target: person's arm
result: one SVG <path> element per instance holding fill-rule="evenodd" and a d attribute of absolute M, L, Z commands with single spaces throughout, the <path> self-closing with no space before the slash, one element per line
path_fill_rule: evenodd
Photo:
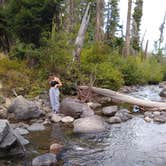
<path fill-rule="evenodd" d="M 54 77 L 54 80 L 58 82 L 57 87 L 61 87 L 62 85 L 62 83 L 58 77 Z"/>

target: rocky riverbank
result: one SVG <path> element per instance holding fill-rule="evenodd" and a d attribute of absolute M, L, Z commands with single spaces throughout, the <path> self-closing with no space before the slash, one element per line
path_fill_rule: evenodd
<path fill-rule="evenodd" d="M 32 100 L 28 100 L 21 96 L 11 99 L 0 96 L 0 118 L 6 120 L 0 120 L 0 122 L 6 124 L 0 131 L 0 135 L 3 135 L 1 139 L 0 145 L 0 149 L 4 151 L 11 151 L 10 155 L 18 155 L 17 153 L 13 153 L 13 151 L 20 152 L 19 150 L 15 150 L 15 148 L 23 148 L 26 152 L 26 147 L 25 142 L 29 144 L 28 140 L 24 139 L 24 143 L 20 143 L 24 138 L 20 136 L 32 132 L 45 130 L 48 125 L 50 126 L 55 123 L 67 124 L 73 129 L 73 133 L 84 133 L 82 134 L 91 133 L 104 132 L 111 125 L 117 123 L 122 123 L 127 121 L 131 119 L 135 116 L 138 116 L 131 109 L 129 110 L 121 105 L 115 105 L 103 106 L 107 103 L 110 103 L 111 99 L 104 97 L 99 97 L 97 101 L 85 103 L 77 99 L 72 97 L 68 98 L 64 98 L 61 102 L 61 111 L 59 114 L 55 114 L 51 113 L 51 111 L 47 93 L 46 92 Z M 144 114 L 144 116 L 142 116 L 146 122 L 165 123 L 166 121 L 166 116 L 165 112 L 141 112 L 139 109 L 138 112 Z M 51 149 L 52 144 L 50 144 L 50 149 L 48 149 L 49 153 L 38 157 L 33 160 L 33 165 L 40 162 L 50 161 L 48 165 L 51 163 L 56 163 L 57 161 L 56 155 L 60 153 L 60 150 L 55 150 L 54 153 Z M 66 145 L 61 146 L 60 143 L 56 146 L 60 149 Z M 5 153 L 3 153 L 0 157 L 4 157 Z M 133 89 L 137 91 L 137 88 Z M 4 127 L 8 125 L 10 127 Z M 7 131 L 6 128 L 10 128 Z M 6 152 L 7 157 L 9 155 Z M 8 145 L 5 147 L 4 145 Z M 25 153 L 21 153 L 22 155 Z M 9 140 L 9 142 L 6 141 Z"/>

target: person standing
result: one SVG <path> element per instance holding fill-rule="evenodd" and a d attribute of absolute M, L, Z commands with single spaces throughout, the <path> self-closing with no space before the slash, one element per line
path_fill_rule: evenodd
<path fill-rule="evenodd" d="M 58 113 L 59 111 L 60 106 L 59 97 L 60 93 L 59 88 L 60 86 L 61 88 L 62 84 L 59 78 L 55 76 L 52 76 L 50 80 L 50 85 L 49 94 L 51 106 L 53 113 Z"/>

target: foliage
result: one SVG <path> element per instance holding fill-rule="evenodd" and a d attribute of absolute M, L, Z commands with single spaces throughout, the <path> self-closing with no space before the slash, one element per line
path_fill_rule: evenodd
<path fill-rule="evenodd" d="M 44 31 L 51 31 L 52 21 L 54 14 L 58 15 L 60 10 L 59 7 L 60 1 L 48 0 L 22 0 L 14 1 L 16 0 L 11 0 L 11 1 L 8 6 L 7 11 L 8 17 L 9 27 L 11 27 L 11 31 L 18 36 L 21 41 L 21 42 L 28 43 L 33 43 L 37 46 L 39 46 L 40 36 L 41 38 L 41 33 Z"/>
<path fill-rule="evenodd" d="M 15 60 L 12 61 L 6 58 L 2 58 L 4 59 L 0 59 L 0 75 L 1 81 L 2 81 L 4 86 L 3 89 L 7 94 L 12 92 L 10 91 L 13 89 L 14 89 L 19 93 L 23 92 L 26 93 L 30 88 L 30 78 L 31 72 L 27 67 L 26 69 L 26 65 L 22 62 Z"/>
<path fill-rule="evenodd" d="M 133 32 L 132 41 L 132 45 L 133 49 L 137 50 L 138 51 L 140 50 L 140 46 L 139 42 L 140 43 L 139 39 L 139 35 L 141 23 L 141 19 L 143 14 L 143 0 L 136 0 L 135 5 L 136 5 L 134 9 L 133 18 L 133 27 L 132 32 L 133 30 L 132 34 Z"/>

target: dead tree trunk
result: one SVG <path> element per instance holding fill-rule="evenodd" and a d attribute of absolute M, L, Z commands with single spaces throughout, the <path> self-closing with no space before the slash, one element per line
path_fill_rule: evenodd
<path fill-rule="evenodd" d="M 84 15 L 82 21 L 77 37 L 75 41 L 75 48 L 73 52 L 73 62 L 75 61 L 80 62 L 80 54 L 84 43 L 85 35 L 88 25 L 90 17 L 90 1 L 88 4 Z"/>
<path fill-rule="evenodd" d="M 140 106 L 142 108 L 145 110 L 155 111 L 159 111 L 166 110 L 166 103 L 162 102 L 157 102 L 144 100 L 140 99 L 124 94 L 114 91 L 107 89 L 92 87 L 92 92 L 105 96 L 109 97 L 115 102 L 122 102 L 131 104 Z M 79 88 L 83 90 L 88 88 L 88 86 L 80 86 Z"/>
<path fill-rule="evenodd" d="M 144 60 L 147 58 L 147 54 L 148 48 L 149 40 L 147 40 L 145 50 L 143 61 Z"/>

